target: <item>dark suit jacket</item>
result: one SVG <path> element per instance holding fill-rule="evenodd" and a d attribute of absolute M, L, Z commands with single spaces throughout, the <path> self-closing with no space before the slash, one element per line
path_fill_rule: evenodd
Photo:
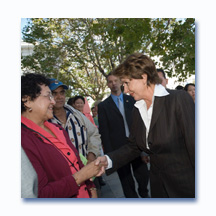
<path fill-rule="evenodd" d="M 138 109 L 134 107 L 133 114 L 133 120 L 129 142 L 129 143 L 118 150 L 107 154 L 113 162 L 113 169 L 106 173 L 111 173 L 140 154 L 140 151 L 144 151 L 150 154 L 150 181 L 152 197 L 164 197 L 164 192 L 170 197 L 195 197 L 195 105 L 190 95 L 186 91 L 167 90 L 170 94 L 163 97 L 155 97 L 151 123 L 148 137 L 149 151 L 146 147 L 146 129 Z"/>
<path fill-rule="evenodd" d="M 113 100 L 111 96 L 109 96 L 109 97 L 98 105 L 98 113 L 99 127 L 99 131 L 101 135 L 102 143 L 104 147 L 104 151 L 105 153 L 110 152 L 119 148 L 127 143 L 126 137 L 125 134 L 124 121 L 122 116 L 118 108 Z M 125 114 L 129 129 L 131 125 L 132 121 L 132 111 L 134 106 L 135 100 L 130 96 L 123 94 L 123 95 Z"/>

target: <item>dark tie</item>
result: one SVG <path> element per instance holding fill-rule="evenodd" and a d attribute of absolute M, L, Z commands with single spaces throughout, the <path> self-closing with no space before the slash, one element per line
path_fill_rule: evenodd
<path fill-rule="evenodd" d="M 125 128 L 126 136 L 129 137 L 129 131 L 128 126 L 125 115 L 124 107 L 123 103 L 119 97 L 118 96 L 118 100 L 119 110 L 121 113 L 123 117 L 124 123 Z"/>

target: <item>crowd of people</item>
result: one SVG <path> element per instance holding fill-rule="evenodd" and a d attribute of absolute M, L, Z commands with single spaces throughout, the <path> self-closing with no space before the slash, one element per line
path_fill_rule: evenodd
<path fill-rule="evenodd" d="M 105 173 L 109 175 L 116 171 L 120 180 L 125 198 L 195 198 L 195 84 L 190 83 L 185 86 L 178 86 L 173 90 L 167 88 L 168 80 L 163 69 L 156 69 L 154 62 L 147 56 L 140 53 L 135 53 L 130 56 L 107 76 L 107 85 L 110 90 L 110 95 L 103 101 L 97 100 L 90 109 L 86 98 L 80 95 L 68 99 L 66 104 L 66 92 L 69 86 L 54 78 L 48 78 L 42 75 L 31 73 L 21 76 L 21 154 L 22 158 L 21 181 L 21 197 L 26 198 L 100 198 L 100 190 L 105 183 L 101 175 Z M 138 190 L 135 189 L 135 181 L 137 182 Z M 150 163 L 150 170 L 149 170 L 146 163 Z M 147 186 L 150 181 L 150 192 Z"/>

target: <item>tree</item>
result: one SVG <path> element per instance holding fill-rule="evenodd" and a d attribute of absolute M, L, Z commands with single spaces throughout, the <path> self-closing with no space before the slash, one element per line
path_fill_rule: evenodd
<path fill-rule="evenodd" d="M 127 18 L 104 19 L 82 18 L 69 19 L 55 18 L 45 19 L 40 18 L 38 19 L 32 19 L 23 31 L 23 40 L 34 44 L 34 52 L 32 56 L 22 57 L 22 68 L 26 71 L 30 70 L 35 72 L 44 74 L 49 77 L 58 78 L 67 84 L 72 92 L 72 95 L 79 94 L 85 96 L 90 96 L 94 100 L 101 99 L 104 97 L 106 86 L 106 76 L 111 71 L 130 54 L 136 52 L 142 52 L 151 56 L 159 56 L 163 66 L 169 77 L 175 76 L 179 76 L 179 79 L 184 79 L 189 75 L 195 73 L 195 23 L 194 19 L 153 19 L 141 18 L 137 19 Z M 156 65 L 161 66 L 159 62 L 156 61 Z"/>
<path fill-rule="evenodd" d="M 156 55 L 161 56 L 160 61 L 163 62 L 163 67 L 166 71 L 169 77 L 178 77 L 178 81 L 183 81 L 191 75 L 195 74 L 195 19 L 184 19 L 186 20 L 180 19 L 179 20 L 173 19 L 167 19 L 167 24 L 164 28 L 160 28 L 161 20 L 159 20 L 156 23 L 155 28 L 162 29 L 158 33 L 154 40 L 153 45 L 151 49 L 151 55 Z"/>

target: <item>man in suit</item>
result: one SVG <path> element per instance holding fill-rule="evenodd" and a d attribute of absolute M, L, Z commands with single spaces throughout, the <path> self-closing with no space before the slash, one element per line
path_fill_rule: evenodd
<path fill-rule="evenodd" d="M 121 90 L 121 83 L 118 77 L 114 76 L 110 73 L 107 77 L 107 84 L 111 91 L 111 95 L 105 100 L 98 105 L 98 113 L 99 127 L 99 131 L 101 135 L 102 142 L 104 149 L 104 153 L 108 153 L 120 148 L 121 146 L 125 145 L 129 136 L 129 129 L 132 122 L 132 111 L 135 102 L 133 97 L 123 94 Z M 146 163 L 142 162 L 141 157 L 139 156 L 133 160 L 117 170 L 122 186 L 124 194 L 126 198 L 138 198 L 138 195 L 135 189 L 135 185 L 133 177 L 131 171 L 131 166 L 135 177 L 138 183 L 138 192 L 141 197 L 148 197 L 148 191 L 147 187 L 149 176 L 148 169 Z"/>
<path fill-rule="evenodd" d="M 111 173 L 118 169 L 139 155 L 142 150 L 150 155 L 150 175 L 151 197 L 154 198 L 195 198 L 195 106 L 191 97 L 184 91 L 170 90 L 166 89 L 161 85 L 161 81 L 158 75 L 153 61 L 147 56 L 140 53 L 136 53 L 131 55 L 121 64 L 114 70 L 113 74 L 121 78 L 125 92 L 130 94 L 137 101 L 132 115 L 133 119 L 129 139 L 126 145 L 115 151 L 109 153 L 105 156 L 98 158 L 95 164 L 102 163 L 107 167 L 107 172 Z"/>
<path fill-rule="evenodd" d="M 158 75 L 161 80 L 161 84 L 166 88 L 166 86 L 168 83 L 168 79 L 166 77 L 165 73 L 163 69 L 157 69 Z"/>

